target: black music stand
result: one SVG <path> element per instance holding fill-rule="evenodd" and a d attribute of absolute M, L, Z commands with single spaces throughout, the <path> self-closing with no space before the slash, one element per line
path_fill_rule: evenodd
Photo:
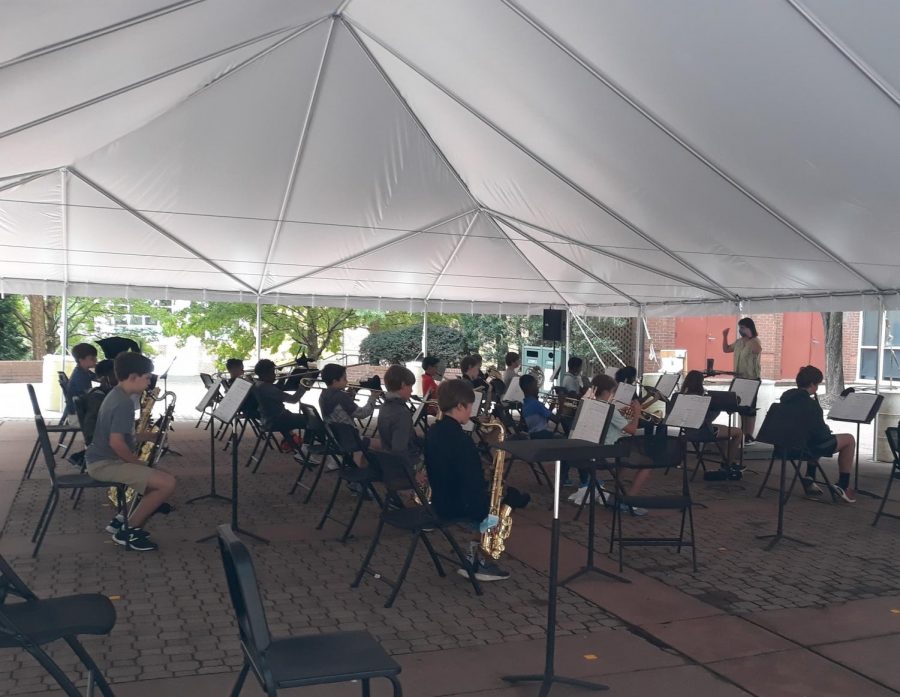
<path fill-rule="evenodd" d="M 784 508 L 786 497 L 786 469 L 789 451 L 806 453 L 811 425 L 808 419 L 789 418 L 783 413 L 784 405 L 776 402 L 770 406 L 759 432 L 758 441 L 770 444 L 777 450 L 781 450 L 777 528 L 775 534 L 757 535 L 756 539 L 771 539 L 765 550 L 770 552 L 780 540 L 785 539 L 807 547 L 816 546 L 808 542 L 784 534 Z"/>
<path fill-rule="evenodd" d="M 209 499 L 230 502 L 230 498 L 218 494 L 216 488 L 216 429 L 212 427 L 208 429 L 210 433 L 210 460 L 211 482 L 210 493 L 192 498 L 186 501 L 187 504 L 191 504 L 201 500 Z M 207 408 L 212 408 L 222 383 L 222 378 L 218 378 L 208 389 L 204 396 L 198 404 L 196 408 L 198 411 L 205 412 Z M 212 413 L 209 418 L 212 419 Z"/>
<path fill-rule="evenodd" d="M 559 513 L 559 504 L 561 460 L 591 460 L 602 456 L 604 446 L 589 441 L 572 439 L 542 439 L 537 440 L 507 441 L 497 446 L 520 460 L 537 462 L 551 460 L 555 461 L 554 497 L 551 537 L 545 660 L 544 673 L 502 676 L 504 681 L 514 684 L 525 682 L 541 682 L 539 697 L 547 697 L 554 683 L 559 683 L 596 691 L 608 690 L 608 686 L 602 684 L 556 675 L 555 670 L 556 608 L 557 602 L 560 528 Z"/>
<path fill-rule="evenodd" d="M 232 489 L 230 501 L 231 505 L 231 520 L 230 525 L 234 532 L 241 534 L 266 544 L 269 540 L 241 528 L 238 521 L 238 441 L 237 430 L 233 423 L 252 387 L 252 383 L 245 379 L 237 379 L 232 384 L 228 391 L 212 412 L 211 419 L 219 420 L 223 424 L 231 424 L 230 434 L 231 444 Z M 217 537 L 216 532 L 197 540 L 198 544 Z M 197 498 L 226 498 L 213 494 Z M 215 481 L 213 477 L 213 493 L 215 486 Z M 211 428 L 211 433 L 216 430 Z M 213 442 L 213 453 L 215 440 Z"/>
<path fill-rule="evenodd" d="M 737 395 L 739 406 L 736 412 L 744 416 L 755 416 L 756 412 L 755 404 L 761 384 L 761 379 L 742 378 L 735 376 L 732 381 L 728 389 L 729 392 L 733 392 Z M 743 465 L 744 451 L 744 437 L 742 434 L 740 449 L 740 464 Z M 731 423 L 731 417 L 729 417 L 729 426 Z"/>
<path fill-rule="evenodd" d="M 603 445 L 613 416 L 614 405 L 601 401 L 581 399 L 569 433 L 571 440 L 582 440 L 599 444 L 597 458 L 613 458 L 619 461 L 628 454 L 629 449 L 627 444 L 607 446 Z M 588 529 L 588 546 L 586 564 L 581 569 L 560 581 L 558 585 L 563 586 L 587 573 L 594 572 L 623 583 L 631 583 L 628 579 L 597 567 L 594 563 L 595 521 L 597 492 L 596 463 L 592 461 L 590 468 L 588 499 L 589 514 Z"/>
<path fill-rule="evenodd" d="M 853 388 L 848 388 L 832 406 L 828 416 L 829 420 L 856 423 L 856 433 L 854 471 L 854 488 L 857 493 L 881 500 L 881 495 L 858 488 L 860 437 L 861 424 L 870 424 L 878 412 L 884 399 L 884 395 L 864 392 L 857 393 Z M 832 414 L 837 410 L 837 415 Z"/>

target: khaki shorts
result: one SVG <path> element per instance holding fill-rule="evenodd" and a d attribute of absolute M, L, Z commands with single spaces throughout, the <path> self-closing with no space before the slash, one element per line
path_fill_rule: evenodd
<path fill-rule="evenodd" d="M 140 494 L 144 493 L 153 471 L 149 466 L 126 462 L 119 460 L 103 460 L 86 465 L 88 473 L 93 479 L 100 481 L 126 484 L 136 492 Z"/>

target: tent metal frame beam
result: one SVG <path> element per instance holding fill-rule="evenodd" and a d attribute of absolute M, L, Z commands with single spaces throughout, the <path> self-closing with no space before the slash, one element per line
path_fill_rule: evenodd
<path fill-rule="evenodd" d="M 400 243 L 438 227 L 443 226 L 477 211 L 477 209 L 469 209 L 469 210 L 447 217 L 420 229 L 409 232 L 338 260 L 273 285 L 262 291 L 260 295 L 267 295 L 285 286 L 310 277 L 332 268 L 339 267 L 356 260 Z"/>
<path fill-rule="evenodd" d="M 456 257 L 463 244 L 468 238 L 469 233 L 477 220 L 481 210 L 476 210 L 471 220 L 451 253 L 443 265 L 441 270 L 424 297 L 425 304 L 429 301 L 436 287 L 440 283 L 448 269 Z"/>
<path fill-rule="evenodd" d="M 799 0 L 784 0 L 807 22 L 835 49 L 861 73 L 869 81 L 896 106 L 900 108 L 900 95 L 892 85 L 886 81 L 846 44 L 821 20 Z"/>
<path fill-rule="evenodd" d="M 143 223 L 167 239 L 229 278 L 254 295 L 258 294 L 255 288 L 217 263 L 207 257 L 162 227 L 133 208 L 100 185 L 83 174 L 76 167 L 72 167 L 67 170 L 84 183 L 116 204 L 123 210 L 129 213 Z"/>
<path fill-rule="evenodd" d="M 258 286 L 257 292 L 261 293 L 266 280 L 270 262 L 278 241 L 283 226 L 286 213 L 291 201 L 295 182 L 299 169 L 309 128 L 317 105 L 320 84 L 331 45 L 336 20 L 332 18 L 329 27 L 307 107 L 302 124 L 294 157 L 275 225 L 270 241 Z"/>
<path fill-rule="evenodd" d="M 364 34 L 395 58 L 458 105 L 535 162 L 541 167 L 575 192 L 624 226 L 636 235 L 714 287 L 718 288 L 720 292 L 736 300 L 737 297 L 704 273 L 657 241 L 628 219 L 575 182 L 523 144 L 452 91 L 380 39 L 350 19 L 351 25 L 358 31 Z"/>
<path fill-rule="evenodd" d="M 51 169 L 35 172 L 25 176 L 12 182 L 9 182 L 0 186 L 0 193 L 31 182 L 59 171 L 58 167 Z"/>
<path fill-rule="evenodd" d="M 87 100 L 12 128 L 0 133 L 0 139 L 22 132 L 103 102 L 126 93 L 235 51 L 284 33 L 288 30 L 282 28 L 268 32 L 200 57 Z M 293 31 L 271 46 L 243 61 L 187 96 L 186 100 L 246 66 L 287 42 L 328 19 L 328 17 L 322 17 Z"/>
<path fill-rule="evenodd" d="M 704 285 L 631 259 L 580 240 L 568 236 L 531 222 L 523 220 L 512 215 L 491 209 L 486 209 L 493 215 L 507 222 L 513 222 L 524 225 L 573 245 L 604 256 L 645 271 L 661 276 L 688 286 L 709 292 L 723 299 L 731 300 L 731 297 L 721 293 L 718 289 Z"/>
<path fill-rule="evenodd" d="M 601 278 L 559 253 L 522 230 L 520 227 L 507 221 L 503 221 L 507 226 L 530 242 L 549 254 L 571 267 L 624 298 L 634 305 L 639 306 L 640 302 L 635 298 L 626 293 L 607 281 Z M 500 228 L 500 223 L 495 219 L 494 221 Z"/>
<path fill-rule="evenodd" d="M 556 287 L 540 270 L 515 243 L 509 236 L 503 228 L 498 225 L 494 220 L 495 225 L 503 236 L 504 236 L 515 251 L 534 271 L 544 282 L 560 299 L 561 303 L 571 312 L 571 306 L 560 291 Z"/>
<path fill-rule="evenodd" d="M 836 254 L 747 187 L 701 152 L 670 126 L 591 63 L 571 46 L 562 40 L 528 12 L 521 8 L 512 0 L 499 0 L 508 8 L 601 83 L 625 102 L 659 130 L 730 186 L 810 245 L 872 288 L 878 289 L 878 285 L 842 259 Z M 804 10 L 800 9 L 798 0 L 786 0 L 805 16 Z M 827 31 L 817 26 L 830 41 Z M 888 95 L 900 106 L 896 96 Z M 861 66 L 857 66 L 872 79 L 870 75 Z M 815 23 L 814 19 L 807 16 L 808 21 Z M 855 64 L 851 56 L 846 56 Z"/>
<path fill-rule="evenodd" d="M 206 0 L 182 0 L 172 4 L 158 8 L 82 34 L 65 40 L 36 49 L 0 64 L 0 70 L 61 50 L 129 28 L 205 1 Z"/>

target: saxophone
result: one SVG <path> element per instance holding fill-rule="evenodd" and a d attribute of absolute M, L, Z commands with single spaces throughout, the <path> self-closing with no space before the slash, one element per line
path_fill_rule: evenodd
<path fill-rule="evenodd" d="M 481 549 L 494 560 L 499 559 L 505 548 L 505 540 L 510 536 L 512 523 L 512 507 L 502 503 L 504 493 L 505 451 L 498 448 L 495 452 L 493 462 L 493 471 L 489 513 L 498 517 L 499 521 L 497 525 L 482 534 Z M 504 426 L 500 420 L 493 418 L 482 424 L 484 429 L 498 428 L 499 438 L 499 443 L 503 443 L 506 434 Z"/>
<path fill-rule="evenodd" d="M 148 429 L 152 415 L 152 411 L 157 401 L 160 401 L 158 397 L 161 388 L 157 387 L 151 392 L 149 391 L 142 396 L 141 405 L 141 409 L 135 432 L 142 433 Z M 138 449 L 138 453 L 141 460 L 148 464 L 151 455 L 154 449 L 152 442 L 143 442 Z M 108 498 L 115 506 L 118 503 L 116 487 L 111 487 L 108 491 Z M 129 487 L 125 492 L 125 501 L 128 505 L 133 501 L 135 494 L 134 490 Z"/>

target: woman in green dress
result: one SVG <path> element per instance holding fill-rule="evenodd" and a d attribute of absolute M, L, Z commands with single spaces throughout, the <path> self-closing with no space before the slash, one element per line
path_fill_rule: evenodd
<path fill-rule="evenodd" d="M 759 379 L 761 375 L 760 366 L 760 358 L 762 351 L 762 347 L 753 319 L 746 317 L 738 321 L 738 331 L 739 337 L 731 344 L 728 339 L 730 328 L 723 329 L 723 352 L 728 353 L 734 353 L 734 372 L 737 377 L 752 379 Z M 741 424 L 745 437 L 746 442 L 752 442 L 755 429 L 756 415 L 755 417 L 756 401 L 755 398 L 753 404 L 747 405 L 753 413 L 741 416 Z"/>

